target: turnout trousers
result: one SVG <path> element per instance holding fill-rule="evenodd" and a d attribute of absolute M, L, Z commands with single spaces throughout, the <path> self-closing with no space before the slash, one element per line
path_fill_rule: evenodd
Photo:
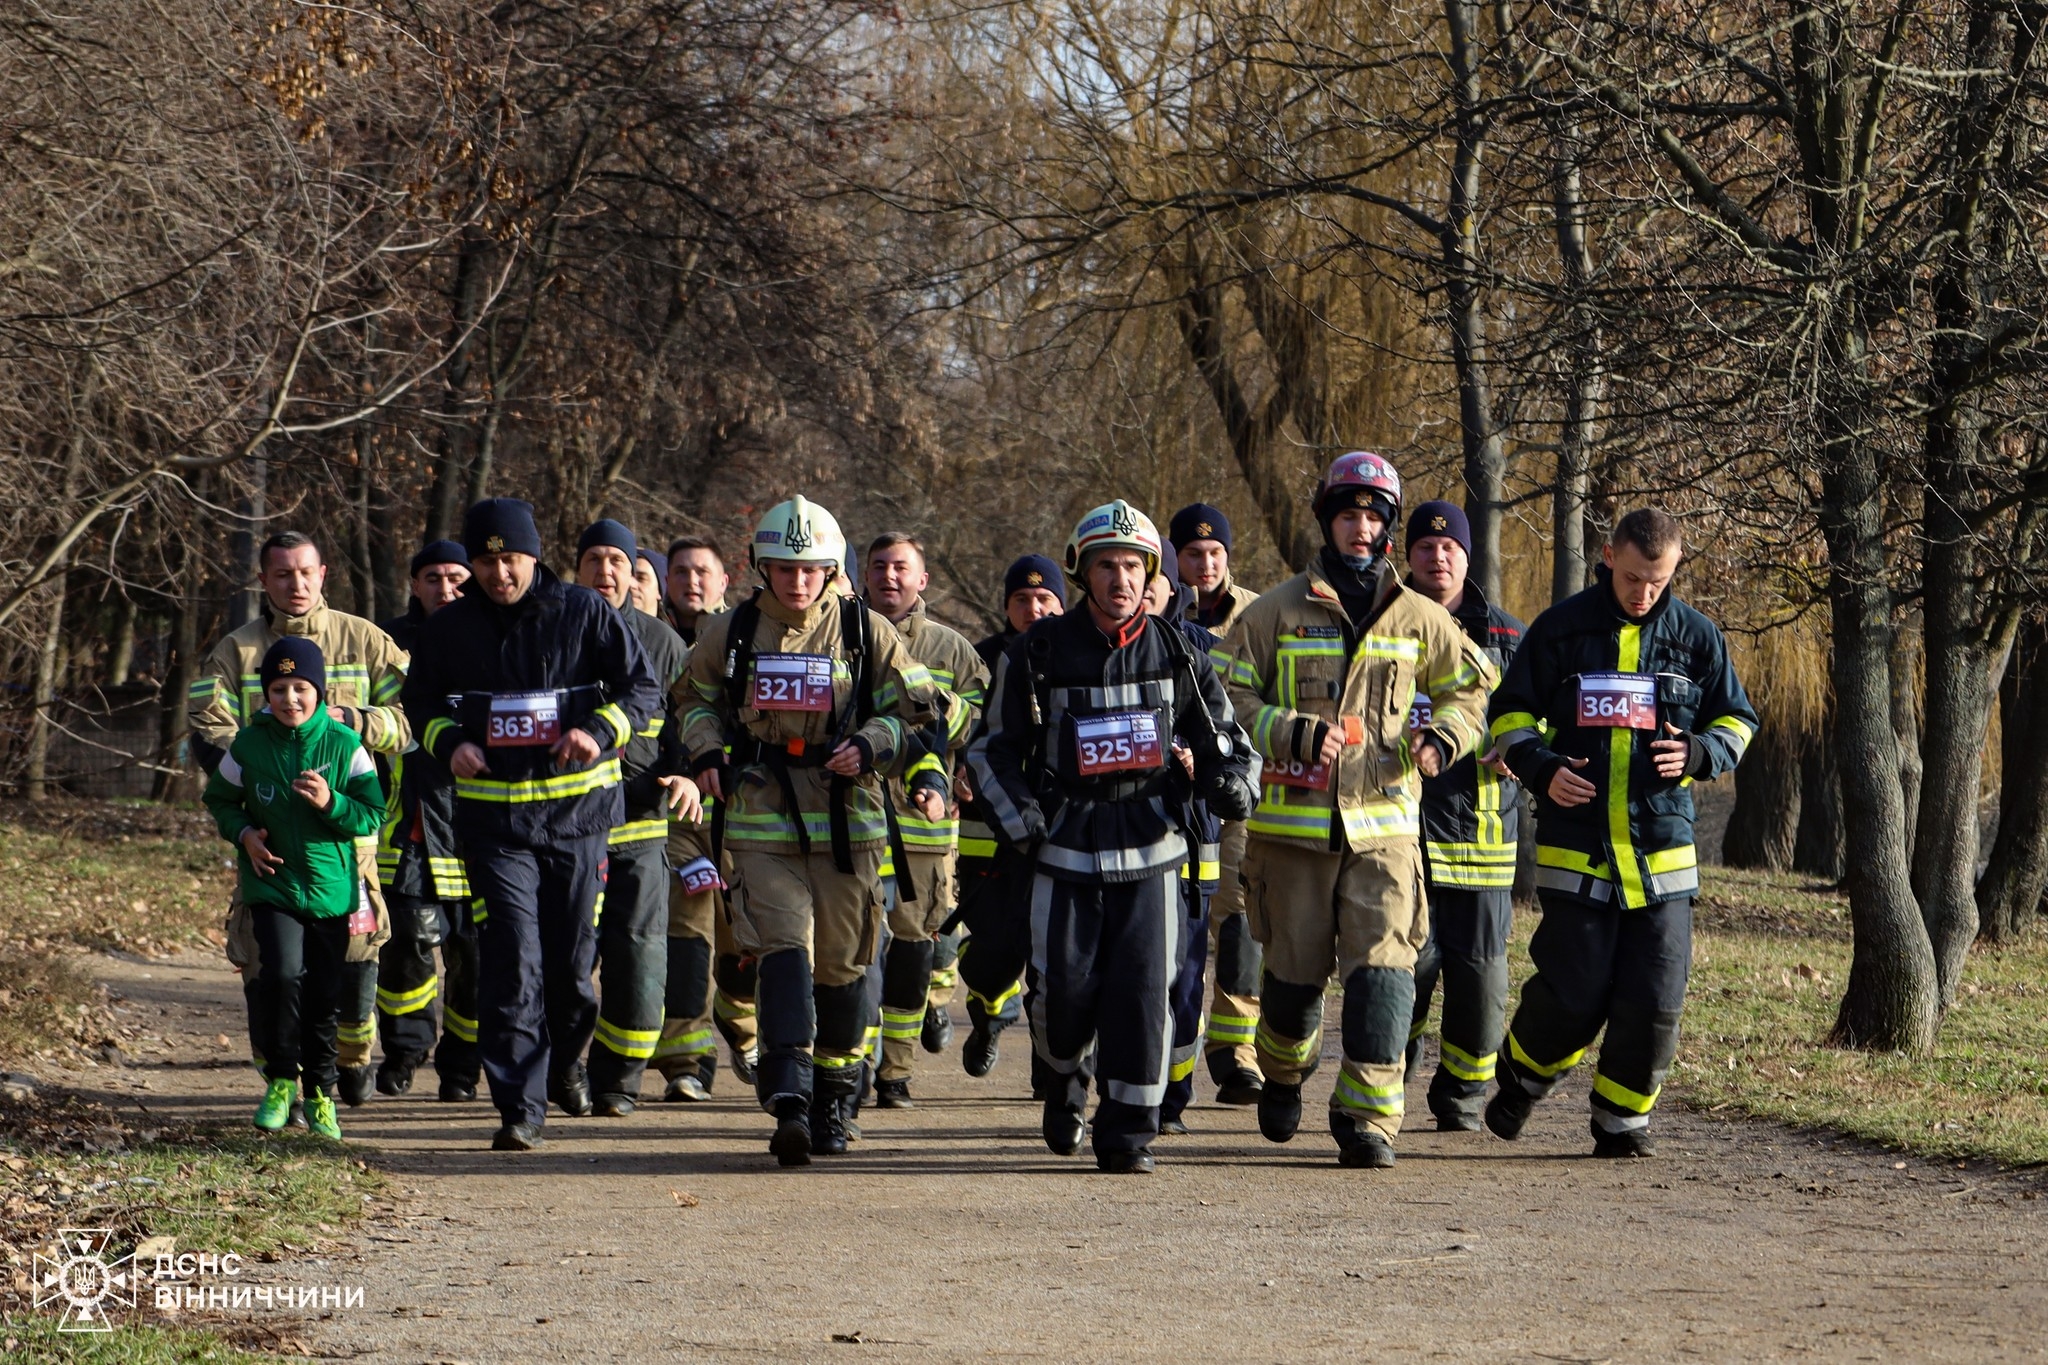
<path fill-rule="evenodd" d="M 608 846 L 609 869 L 597 919 L 599 1006 L 588 1066 L 591 1093 L 637 1098 L 646 1066 L 656 1051 L 663 1023 L 668 959 L 668 871 L 663 835 Z"/>
<path fill-rule="evenodd" d="M 710 857 L 709 826 L 672 824 L 667 840 L 667 859 L 671 870 L 666 880 L 668 905 L 666 948 L 667 963 L 662 1024 L 652 1063 L 666 1080 L 694 1074 L 708 1089 L 716 1073 L 716 1036 L 713 1021 L 714 965 L 722 955 L 732 955 L 732 970 L 737 968 L 720 889 L 689 892 L 676 872 L 697 859 Z M 752 981 L 744 989 L 745 1038 L 734 1049 L 743 1052 L 753 1045 Z"/>
<path fill-rule="evenodd" d="M 1298 1086 L 1316 1070 L 1321 1050 L 1324 988 L 1334 972 L 1343 983 L 1342 1064 L 1330 1102 L 1331 1128 L 1341 1147 L 1365 1124 L 1390 1141 L 1399 1133 L 1404 1111 L 1404 1057 L 1414 1003 L 1414 966 L 1429 933 L 1419 842 L 1409 838 L 1362 851 L 1324 852 L 1255 837 L 1248 842 L 1243 868 L 1247 914 L 1252 932 L 1265 949 L 1260 1018 L 1254 1038 L 1261 1067 L 1268 1081 Z"/>
<path fill-rule="evenodd" d="M 867 1024 L 865 974 L 878 949 L 882 925 L 879 882 L 880 848 L 854 850 L 852 875 L 838 871 L 829 852 L 780 852 L 743 844 L 732 848 L 731 914 L 734 945 L 741 956 L 756 962 L 755 1002 L 758 1018 L 757 1096 L 764 1108 L 774 1113 L 780 1100 L 811 1102 L 814 1093 L 836 1099 L 858 1094 Z"/>
<path fill-rule="evenodd" d="M 1517 1085 L 1534 1098 L 1544 1098 L 1570 1072 L 1606 1027 L 1590 1100 L 1595 1130 L 1616 1134 L 1646 1127 L 1677 1049 L 1679 1022 L 1690 967 L 1692 906 L 1689 896 L 1628 910 L 1540 892 L 1542 916 L 1529 945 L 1535 972 L 1524 985 L 1499 1065 L 1501 1085 Z"/>
<path fill-rule="evenodd" d="M 1181 864 L 1127 882 L 1105 883 L 1056 879 L 1040 871 L 1033 880 L 1030 916 L 1032 939 L 1028 1017 L 1046 1104 L 1086 1111 L 1090 1046 L 1099 1101 L 1091 1129 L 1097 1157 L 1145 1149 L 1156 1135 L 1168 1084 L 1174 1033 L 1170 991 L 1183 956 L 1188 919 L 1180 885 Z"/>
<path fill-rule="evenodd" d="M 483 904 L 478 931 L 479 1052 L 493 1102 L 506 1123 L 542 1124 L 546 1116 L 548 1080 L 567 1073 L 582 1057 L 594 1033 L 597 1011 L 592 981 L 596 947 L 595 914 L 607 873 L 606 835 L 602 832 L 542 847 L 471 839 L 465 857 L 469 883 Z"/>
<path fill-rule="evenodd" d="M 1259 1070 L 1254 1038 L 1259 1015 L 1259 995 L 1262 964 L 1261 949 L 1249 930 L 1245 914 L 1245 891 L 1241 877 L 1247 834 L 1244 822 L 1225 822 L 1220 845 L 1220 882 L 1209 908 L 1209 955 L 1216 964 L 1204 1048 L 1211 1077 L 1220 1084 L 1235 1069 Z"/>
<path fill-rule="evenodd" d="M 1478 1118 L 1496 1069 L 1496 1059 L 1505 1020 L 1508 989 L 1507 943 L 1512 923 L 1512 892 L 1506 888 L 1479 890 L 1429 887 L 1430 935 L 1415 966 L 1415 998 L 1405 1070 L 1412 1073 L 1419 1059 L 1432 996 L 1440 980 L 1443 994 L 1439 1065 L 1427 1091 L 1430 1111 L 1439 1118 Z"/>
<path fill-rule="evenodd" d="M 1180 887 L 1188 918 L 1181 936 L 1182 953 L 1170 992 L 1173 1031 L 1168 1086 L 1161 1107 L 1161 1119 L 1179 1119 L 1193 1098 L 1193 1071 L 1203 1044 L 1203 984 L 1208 955 L 1208 932 L 1213 896 L 1201 892 L 1199 883 L 1184 877 Z"/>
<path fill-rule="evenodd" d="M 443 914 L 444 930 L 440 947 L 445 974 L 441 1038 L 434 1048 L 434 1067 L 439 1079 L 474 1088 L 482 1071 L 478 1043 L 478 934 L 472 902 L 446 899 L 439 904 Z"/>
<path fill-rule="evenodd" d="M 434 949 L 444 941 L 446 926 L 441 902 L 392 893 L 388 898 L 392 935 L 379 953 L 376 991 L 378 1034 L 386 1067 L 410 1071 L 426 1060 L 437 1039 L 439 983 Z"/>
<path fill-rule="evenodd" d="M 907 878 L 916 898 L 905 903 L 896 892 L 902 873 L 886 882 L 888 944 L 882 955 L 880 1003 L 881 1053 L 877 1076 L 884 1080 L 907 1079 L 912 1073 L 925 1015 L 933 990 L 933 966 L 936 956 L 936 933 L 954 907 L 954 853 L 907 852 Z"/>

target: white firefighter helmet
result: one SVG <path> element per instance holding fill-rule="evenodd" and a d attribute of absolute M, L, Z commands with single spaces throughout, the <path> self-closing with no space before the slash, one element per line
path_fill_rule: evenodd
<path fill-rule="evenodd" d="M 757 568 L 775 560 L 840 567 L 846 559 L 846 544 L 842 531 L 831 513 L 800 494 L 771 508 L 758 522 L 751 544 L 752 559 Z"/>

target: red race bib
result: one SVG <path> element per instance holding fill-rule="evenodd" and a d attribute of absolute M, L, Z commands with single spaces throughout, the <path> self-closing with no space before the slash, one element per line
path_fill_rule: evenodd
<path fill-rule="evenodd" d="M 692 894 L 725 889 L 726 885 L 714 864 L 708 858 L 700 856 L 676 869 L 676 874 L 681 881 L 687 893 Z"/>
<path fill-rule="evenodd" d="M 833 705 L 832 662 L 829 656 L 769 653 L 756 656 L 751 705 L 760 710 L 829 713 Z"/>
<path fill-rule="evenodd" d="M 1431 698 L 1426 693 L 1416 692 L 1407 719 L 1407 729 L 1411 732 L 1419 732 L 1429 727 L 1433 721 L 1433 704 Z"/>
<path fill-rule="evenodd" d="M 1579 677 L 1576 718 L 1580 727 L 1655 730 L 1657 725 L 1656 698 L 1656 680 L 1652 675 L 1613 673 L 1589 673 Z"/>
<path fill-rule="evenodd" d="M 558 694 L 552 691 L 494 695 L 491 699 L 486 744 L 491 747 L 549 747 L 561 738 L 561 729 Z"/>
<path fill-rule="evenodd" d="M 1326 790 L 1330 783 L 1330 769 L 1327 763 L 1304 764 L 1296 759 L 1281 763 L 1269 761 L 1262 766 L 1262 781 L 1285 786 L 1314 790 Z"/>
<path fill-rule="evenodd" d="M 1074 728 L 1079 775 L 1092 777 L 1123 771 L 1152 770 L 1162 766 L 1164 753 L 1155 713 L 1148 711 L 1126 711 L 1074 719 Z"/>

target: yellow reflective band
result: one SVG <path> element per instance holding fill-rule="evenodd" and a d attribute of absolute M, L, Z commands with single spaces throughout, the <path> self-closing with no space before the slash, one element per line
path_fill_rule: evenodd
<path fill-rule="evenodd" d="M 1220 880 L 1220 862 L 1216 860 L 1204 859 L 1197 863 L 1196 874 L 1197 879 L 1203 881 L 1215 881 Z"/>
<path fill-rule="evenodd" d="M 720 990 L 715 993 L 713 1004 L 714 1012 L 718 1017 L 731 1021 L 755 1018 L 756 1009 L 752 1001 L 735 1000 Z"/>
<path fill-rule="evenodd" d="M 657 1059 L 679 1056 L 701 1056 L 715 1051 L 715 1033 L 709 1029 L 700 1029 L 663 1037 L 656 1046 L 653 1056 Z"/>
<path fill-rule="evenodd" d="M 1368 1087 L 1346 1071 L 1339 1073 L 1332 1097 L 1341 1107 L 1387 1116 L 1402 1115 L 1405 1107 L 1404 1088 L 1399 1081 L 1384 1087 Z"/>
<path fill-rule="evenodd" d="M 1656 1103 L 1661 1087 L 1646 1095 L 1627 1088 L 1603 1075 L 1596 1074 L 1593 1088 L 1596 1095 L 1632 1113 L 1648 1114 Z"/>
<path fill-rule="evenodd" d="M 621 779 L 621 769 L 617 758 L 611 758 L 590 769 L 541 779 L 512 782 L 499 782 L 482 778 L 456 778 L 456 791 L 459 798 L 498 804 L 517 804 L 571 798 L 617 785 Z"/>
<path fill-rule="evenodd" d="M 1516 730 L 1537 730 L 1539 726 L 1538 719 L 1530 712 L 1510 712 L 1503 714 L 1492 722 L 1489 729 L 1491 737 L 1497 739 Z"/>
<path fill-rule="evenodd" d="M 631 739 L 633 732 L 630 722 L 622 707 L 615 703 L 606 703 L 595 710 L 592 714 L 592 720 L 601 720 L 611 727 L 613 734 L 612 743 L 604 747 L 623 747 Z"/>
<path fill-rule="evenodd" d="M 664 818 L 657 817 L 648 819 L 627 822 L 609 831 L 607 842 L 608 848 L 656 839 L 666 839 L 669 832 L 669 822 Z"/>
<path fill-rule="evenodd" d="M 358 1024 L 342 1023 L 337 1028 L 337 1041 L 344 1043 L 354 1043 L 367 1044 L 374 1039 L 374 1022 L 366 1020 Z"/>
<path fill-rule="evenodd" d="M 1750 742 L 1754 734 L 1753 728 L 1739 718 L 1730 715 L 1717 718 L 1708 724 L 1706 730 L 1722 729 L 1736 735 L 1745 746 Z"/>
<path fill-rule="evenodd" d="M 658 738 L 664 730 L 666 717 L 658 712 L 650 720 L 646 727 L 636 733 L 638 738 Z"/>
<path fill-rule="evenodd" d="M 1408 1041 L 1412 1043 L 1423 1036 L 1427 1029 L 1427 1020 L 1426 1016 L 1413 1022 L 1408 1034 Z"/>
<path fill-rule="evenodd" d="M 1234 1046 L 1252 1044 L 1258 1018 L 1251 1016 L 1235 1016 L 1212 1014 L 1208 1021 L 1206 1036 L 1210 1042 Z"/>
<path fill-rule="evenodd" d="M 1441 1060 L 1444 1069 L 1460 1079 L 1470 1082 L 1482 1082 L 1492 1080 L 1496 1075 L 1497 1053 L 1489 1053 L 1482 1056 L 1475 1056 L 1444 1040 L 1440 1040 Z"/>
<path fill-rule="evenodd" d="M 1321 1029 L 1317 1030 L 1305 1039 L 1297 1041 L 1284 1040 L 1271 1032 L 1262 1019 L 1255 1031 L 1256 1046 L 1260 1052 L 1294 1066 L 1303 1066 L 1315 1059 L 1320 1049 Z"/>
<path fill-rule="evenodd" d="M 437 717 L 429 720 L 422 737 L 422 745 L 431 752 L 441 736 L 456 728 L 455 723 L 446 717 Z"/>
<path fill-rule="evenodd" d="M 387 1014 L 402 1015 L 420 1011 L 432 1002 L 438 994 L 438 980 L 430 979 L 423 985 L 413 990 L 401 992 L 391 992 L 380 986 L 375 991 L 378 1008 Z"/>
<path fill-rule="evenodd" d="M 1696 845 L 1686 845 L 1680 847 L 1652 853 L 1645 856 L 1644 861 L 1648 871 L 1653 875 L 1694 868 L 1698 865 Z"/>
<path fill-rule="evenodd" d="M 1577 1065 L 1585 1056 L 1585 1049 L 1581 1048 L 1555 1064 L 1547 1065 L 1534 1061 L 1511 1032 L 1508 1039 L 1511 1055 L 1518 1065 L 1545 1080 L 1552 1080 Z"/>
<path fill-rule="evenodd" d="M 646 1060 L 652 1057 L 659 1038 L 659 1029 L 641 1030 L 628 1029 L 612 1024 L 601 1016 L 596 1021 L 595 1040 L 617 1054 L 630 1059 Z"/>
<path fill-rule="evenodd" d="M 1588 855 L 1571 849 L 1539 844 L 1537 852 L 1538 866 L 1558 868 L 1605 880 L 1610 877 L 1610 870 L 1604 862 L 1595 864 Z"/>
<path fill-rule="evenodd" d="M 995 857 L 997 852 L 997 842 L 992 838 L 986 839 L 961 836 L 958 841 L 958 852 L 963 857 L 969 857 L 991 859 Z"/>
<path fill-rule="evenodd" d="M 443 1015 L 444 1031 L 462 1041 L 474 1044 L 478 1037 L 478 1026 L 477 1021 L 458 1014 L 451 1008 L 445 1008 Z"/>
<path fill-rule="evenodd" d="M 913 1041 L 919 1038 L 926 1010 L 921 1005 L 915 1011 L 907 1011 L 883 1007 L 881 1011 L 881 1034 L 886 1039 L 898 1041 Z"/>
<path fill-rule="evenodd" d="M 837 1071 L 860 1067 L 866 1058 L 860 1053 L 844 1056 L 819 1053 L 813 1056 L 814 1067 L 824 1070 Z"/>
<path fill-rule="evenodd" d="M 1169 1082 L 1177 1082 L 1187 1080 L 1192 1076 L 1195 1064 L 1195 1058 L 1191 1056 L 1171 1065 L 1169 1072 Z"/>
<path fill-rule="evenodd" d="M 1644 874 L 1634 850 L 1631 828 L 1629 778 L 1636 731 L 1619 725 L 1610 731 L 1608 814 L 1609 837 L 1625 907 L 1636 908 L 1647 903 L 1643 882 Z M 1617 672 L 1636 673 L 1640 663 L 1641 626 L 1625 623 L 1618 634 Z"/>

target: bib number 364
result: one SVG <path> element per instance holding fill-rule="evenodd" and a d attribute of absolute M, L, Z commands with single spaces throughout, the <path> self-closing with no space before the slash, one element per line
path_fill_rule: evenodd
<path fill-rule="evenodd" d="M 1598 673 L 1581 675 L 1578 690 L 1577 721 L 1581 727 L 1655 730 L 1657 723 L 1655 678 L 1644 674 Z"/>

